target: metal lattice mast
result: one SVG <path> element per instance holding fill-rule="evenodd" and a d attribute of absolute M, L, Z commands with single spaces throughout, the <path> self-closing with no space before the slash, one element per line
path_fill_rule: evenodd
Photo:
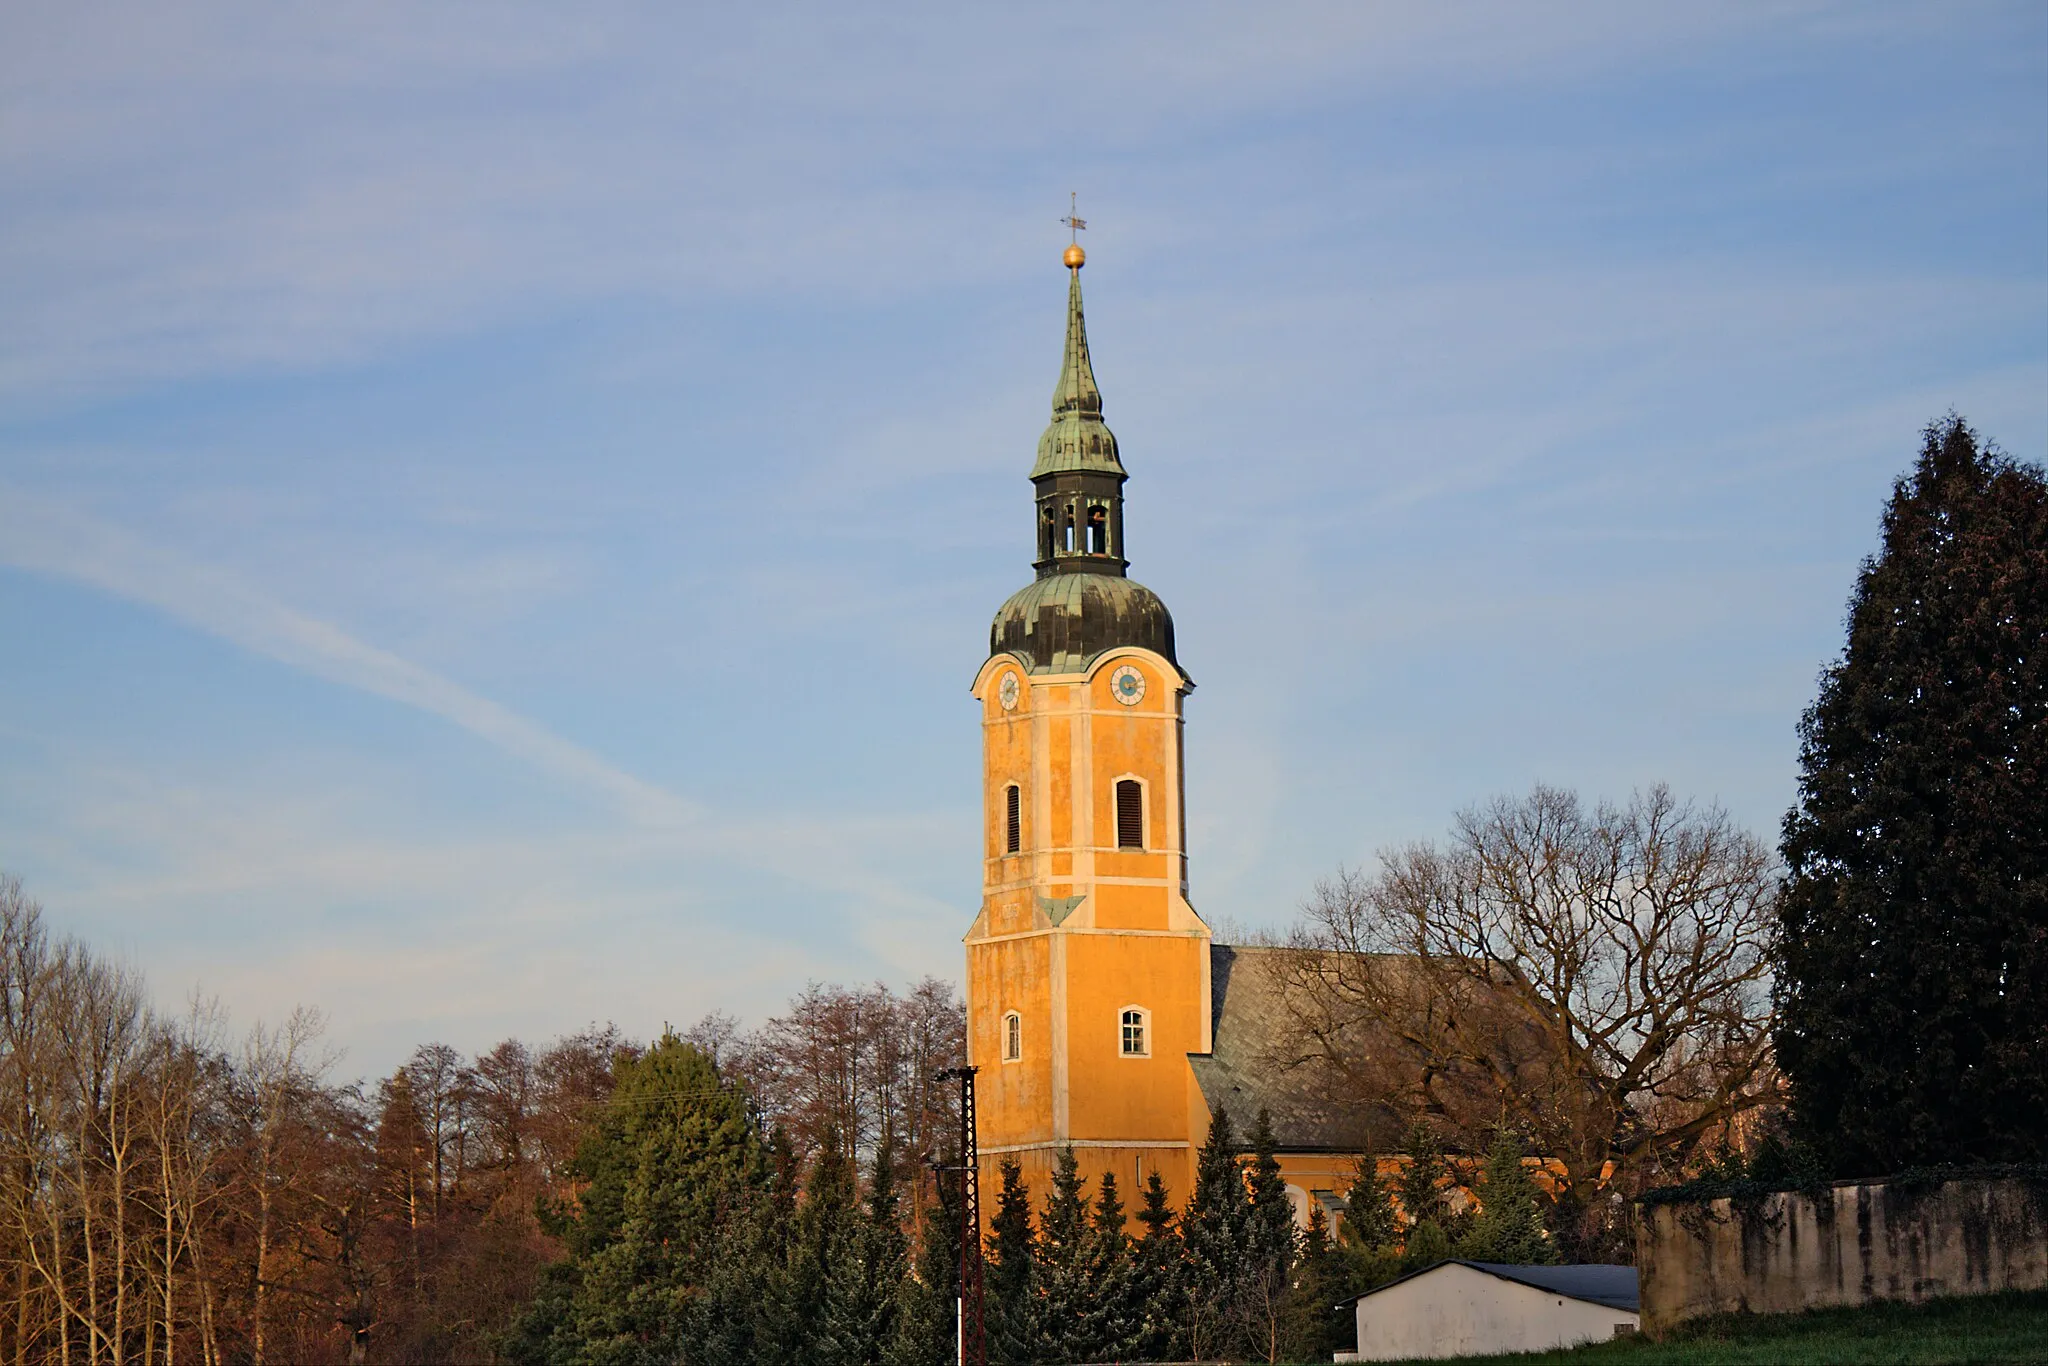
<path fill-rule="evenodd" d="M 957 1366 L 986 1366 L 982 1251 L 980 1233 L 979 1171 L 974 1066 L 945 1069 L 936 1076 L 939 1081 L 957 1079 L 961 1085 L 959 1150 L 961 1163 L 954 1169 L 960 1174 L 958 1274 L 956 1308 Z"/>

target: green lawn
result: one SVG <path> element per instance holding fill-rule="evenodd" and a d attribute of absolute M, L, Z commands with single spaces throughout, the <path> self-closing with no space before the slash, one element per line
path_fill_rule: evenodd
<path fill-rule="evenodd" d="M 1892 1304 L 1774 1316 L 1733 1315 L 1695 1321 L 1668 1340 L 1624 1339 L 1566 1351 L 1453 1359 L 1461 1366 L 1541 1366 L 1752 1366 L 1832 1366 L 1836 1363 L 1879 1363 L 1912 1366 L 1963 1363 L 2048 1363 L 2048 1292 L 2016 1292 L 1985 1296 L 1948 1298 L 1919 1305 Z"/>

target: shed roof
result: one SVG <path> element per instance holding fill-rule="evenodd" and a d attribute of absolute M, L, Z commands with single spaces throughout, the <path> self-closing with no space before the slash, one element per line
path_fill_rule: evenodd
<path fill-rule="evenodd" d="M 1604 1264 L 1566 1265 L 1533 1265 L 1486 1263 L 1450 1258 L 1339 1303 L 1350 1304 L 1454 1264 L 1550 1293 L 1632 1313 L 1639 1312 L 1639 1279 L 1636 1267 Z"/>

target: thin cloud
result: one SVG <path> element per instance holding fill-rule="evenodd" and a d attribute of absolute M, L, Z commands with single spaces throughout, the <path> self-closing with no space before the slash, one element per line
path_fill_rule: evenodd
<path fill-rule="evenodd" d="M 191 562 L 55 501 L 0 486 L 0 564 L 73 581 L 160 610 L 178 621 L 320 678 L 395 701 L 449 721 L 511 755 L 607 797 L 623 814 L 642 825 L 674 828 L 694 823 L 702 815 L 698 805 L 633 775 L 492 700 L 422 666 L 358 638 L 338 626 L 288 607 L 218 569 Z"/>

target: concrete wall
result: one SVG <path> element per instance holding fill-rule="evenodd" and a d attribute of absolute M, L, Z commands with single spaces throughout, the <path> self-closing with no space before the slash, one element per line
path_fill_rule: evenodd
<path fill-rule="evenodd" d="M 1655 1334 L 1686 1318 L 1721 1312 L 1789 1313 L 1812 1307 L 1856 1305 L 1879 1299 L 1917 1301 L 1938 1296 L 2048 1287 L 2048 1188 L 2021 1180 L 1960 1180 L 1930 1187 L 1895 1189 L 1880 1185 L 1838 1184 L 1817 1200 L 1803 1193 L 1773 1194 L 1746 1208 L 1723 1199 L 1700 1203 L 1644 1206 L 1638 1228 L 1638 1256 L 1644 1329 Z"/>
<path fill-rule="evenodd" d="M 1636 1326 L 1638 1315 L 1548 1292 L 1453 1263 L 1445 1263 L 1432 1270 L 1364 1296 L 1357 1302 L 1357 1361 L 1392 1360 L 1547 1350 L 1613 1338 L 1618 1325 Z"/>

